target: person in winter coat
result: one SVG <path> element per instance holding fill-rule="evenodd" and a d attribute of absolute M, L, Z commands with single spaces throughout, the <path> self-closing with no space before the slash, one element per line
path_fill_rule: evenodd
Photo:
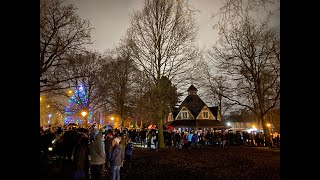
<path fill-rule="evenodd" d="M 106 159 L 102 143 L 102 132 L 100 129 L 98 133 L 94 138 L 94 142 L 93 140 L 90 144 L 90 149 L 89 147 L 91 157 L 90 164 L 90 169 L 92 180 L 99 180 L 102 178 L 104 167 L 105 159 Z"/>
<path fill-rule="evenodd" d="M 89 179 L 89 161 L 88 157 L 89 153 L 88 140 L 88 136 L 85 134 L 79 134 L 78 143 L 74 148 L 73 156 L 74 172 L 74 179 L 77 180 L 85 180 Z"/>
<path fill-rule="evenodd" d="M 120 169 L 122 161 L 122 149 L 120 144 L 121 138 L 119 137 L 115 137 L 112 143 L 113 147 L 110 159 L 110 162 L 112 174 L 112 180 L 120 180 Z"/>
<path fill-rule="evenodd" d="M 197 147 L 198 141 L 198 137 L 197 132 L 194 132 L 192 135 L 191 139 L 191 143 L 193 147 Z"/>
<path fill-rule="evenodd" d="M 187 147 L 190 148 L 191 148 L 192 139 L 193 133 L 191 130 L 190 134 L 189 132 L 186 138 L 187 138 Z"/>
<path fill-rule="evenodd" d="M 226 134 L 227 133 L 223 132 L 220 137 L 221 137 L 221 142 L 223 149 L 225 147 L 226 141 Z"/>
<path fill-rule="evenodd" d="M 131 139 L 128 139 L 128 142 L 125 148 L 125 163 L 127 168 L 130 168 L 131 166 L 131 159 L 133 151 L 133 142 L 132 144 Z"/>
<path fill-rule="evenodd" d="M 122 159 L 121 160 L 121 167 L 123 167 L 124 161 L 125 152 L 125 148 L 127 144 L 127 140 L 128 138 L 126 134 L 122 133 L 120 133 L 120 137 L 118 137 L 122 140 L 120 140 L 121 154 Z"/>
<path fill-rule="evenodd" d="M 112 149 L 113 134 L 112 132 L 108 132 L 108 133 L 105 137 L 104 144 L 105 142 L 105 146 L 106 160 L 106 167 L 105 167 L 106 169 L 110 168 L 110 160 Z"/>

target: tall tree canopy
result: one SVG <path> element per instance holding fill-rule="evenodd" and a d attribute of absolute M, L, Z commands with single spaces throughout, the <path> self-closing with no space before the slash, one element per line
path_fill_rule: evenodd
<path fill-rule="evenodd" d="M 221 74 L 225 75 L 232 83 L 233 86 L 228 87 L 232 90 L 233 94 L 224 95 L 224 97 L 236 103 L 249 109 L 256 115 L 264 130 L 266 138 L 266 144 L 270 146 L 270 135 L 265 116 L 272 109 L 279 103 L 280 99 L 280 34 L 277 29 L 269 26 L 269 18 L 263 21 L 259 22 L 251 17 L 246 10 L 240 19 L 232 19 L 227 26 L 225 24 L 221 24 L 220 29 L 220 37 L 218 42 L 212 49 L 211 56 L 215 63 Z"/>
<path fill-rule="evenodd" d="M 146 74 L 150 81 L 151 88 L 156 87 L 158 97 L 156 99 L 154 103 L 157 110 L 157 122 L 159 133 L 159 147 L 164 148 L 162 123 L 165 116 L 166 108 L 167 108 L 163 101 L 165 97 L 160 97 L 165 94 L 161 92 L 164 88 L 160 82 L 161 78 L 165 76 L 171 81 L 176 82 L 185 76 L 188 71 L 190 63 L 198 56 L 198 50 L 195 43 L 197 32 L 197 27 L 192 12 L 189 11 L 187 0 L 172 1 L 174 0 L 146 0 L 142 10 L 134 12 L 130 21 L 131 25 L 128 31 L 127 40 L 133 59 Z"/>
<path fill-rule="evenodd" d="M 53 90 L 62 88 L 60 83 L 67 81 L 75 77 L 67 77 L 61 76 L 56 70 L 63 66 L 67 65 L 65 58 L 68 53 L 73 53 L 84 50 L 84 45 L 91 43 L 91 30 L 89 22 L 80 18 L 75 12 L 76 8 L 72 5 L 64 5 L 61 0 L 41 0 L 40 3 L 40 92 Z"/>

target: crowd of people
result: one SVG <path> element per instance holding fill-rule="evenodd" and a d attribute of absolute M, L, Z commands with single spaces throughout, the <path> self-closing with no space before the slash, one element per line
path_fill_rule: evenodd
<path fill-rule="evenodd" d="M 56 126 L 40 127 L 40 135 L 41 145 L 40 154 L 42 165 L 42 176 L 48 175 L 52 177 L 61 177 L 69 179 L 84 179 L 100 180 L 109 175 L 112 180 L 120 179 L 120 169 L 124 167 L 127 171 L 131 166 L 131 158 L 133 154 L 133 150 L 134 144 L 147 148 L 158 148 L 159 140 L 159 135 L 157 129 L 114 129 L 103 127 L 99 128 L 97 124 L 93 124 L 86 127 L 76 126 L 78 125 L 72 125 Z M 218 145 L 224 148 L 226 144 L 234 144 L 256 146 L 263 146 L 264 142 L 261 133 L 250 133 L 242 132 L 230 133 L 226 131 L 216 131 L 212 130 L 204 131 L 200 130 L 196 131 L 192 130 L 185 131 L 171 130 L 165 130 L 163 133 L 165 148 L 198 148 L 202 145 Z"/>
<path fill-rule="evenodd" d="M 48 174 L 52 178 L 55 176 L 60 176 L 64 179 L 86 179 L 99 180 L 106 176 L 110 176 L 114 180 L 120 180 L 120 168 L 124 166 L 130 167 L 130 162 L 133 149 L 133 146 L 131 141 L 124 132 L 116 129 L 115 130 L 99 128 L 94 124 L 89 127 L 63 126 L 50 126 L 47 128 L 40 127 L 40 154 L 42 165 L 42 175 Z M 56 172 L 49 171 L 55 168 L 54 164 L 59 171 L 60 172 L 54 171 Z"/>

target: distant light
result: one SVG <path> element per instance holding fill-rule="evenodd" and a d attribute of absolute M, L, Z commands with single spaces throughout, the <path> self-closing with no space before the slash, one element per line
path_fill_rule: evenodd
<path fill-rule="evenodd" d="M 54 149 L 52 147 L 48 147 L 48 151 L 52 151 Z"/>
<path fill-rule="evenodd" d="M 271 126 L 268 122 L 267 126 L 270 127 Z"/>
<path fill-rule="evenodd" d="M 253 131 L 257 131 L 257 129 L 255 128 L 254 128 L 247 129 L 247 132 L 250 133 Z"/>
<path fill-rule="evenodd" d="M 52 116 L 51 114 L 48 115 L 50 119 Z"/>
<path fill-rule="evenodd" d="M 72 94 L 72 90 L 69 90 L 68 93 L 71 94 Z"/>
<path fill-rule="evenodd" d="M 231 123 L 229 122 L 226 124 L 229 126 L 231 126 Z"/>
<path fill-rule="evenodd" d="M 51 107 L 49 106 L 51 105 L 47 105 L 47 108 Z"/>
<path fill-rule="evenodd" d="M 81 111 L 81 114 L 83 117 L 86 116 L 87 112 L 83 111 L 82 113 Z"/>

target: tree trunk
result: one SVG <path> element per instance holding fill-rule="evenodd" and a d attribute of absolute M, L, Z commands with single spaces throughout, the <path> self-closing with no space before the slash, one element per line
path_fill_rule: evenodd
<path fill-rule="evenodd" d="M 274 147 L 272 146 L 273 144 L 272 139 L 270 135 L 270 131 L 267 125 L 266 124 L 264 116 L 259 117 L 261 118 L 261 122 L 262 122 L 263 129 L 265 140 L 265 146 L 268 147 Z"/>
<path fill-rule="evenodd" d="M 157 122 L 158 132 L 158 138 L 159 136 L 158 142 L 159 146 L 158 146 L 161 150 L 161 148 L 165 148 L 164 140 L 163 131 L 163 125 L 162 120 L 163 122 L 162 118 L 159 118 Z"/>

